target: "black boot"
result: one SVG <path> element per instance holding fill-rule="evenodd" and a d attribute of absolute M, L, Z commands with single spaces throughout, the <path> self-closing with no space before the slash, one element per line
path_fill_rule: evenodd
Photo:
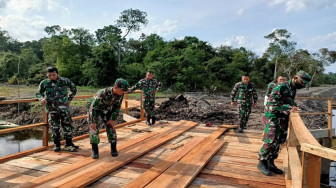
<path fill-rule="evenodd" d="M 76 152 L 78 151 L 79 146 L 74 145 L 72 141 L 72 138 L 66 138 L 66 143 L 64 149 L 65 151 Z"/>
<path fill-rule="evenodd" d="M 276 167 L 274 163 L 274 159 L 269 159 L 268 162 L 268 169 L 272 172 L 276 174 L 283 174 L 283 170 L 280 169 Z"/>
<path fill-rule="evenodd" d="M 257 166 L 257 167 L 261 172 L 263 174 L 267 176 L 271 176 L 271 172 L 268 168 L 268 161 L 266 160 L 260 160 Z"/>
<path fill-rule="evenodd" d="M 61 150 L 60 146 L 61 144 L 60 145 L 60 140 L 58 139 L 54 139 L 54 144 L 53 151 L 57 152 Z"/>
<path fill-rule="evenodd" d="M 238 129 L 238 133 L 243 133 L 243 126 L 240 126 Z"/>
<path fill-rule="evenodd" d="M 151 125 L 150 121 L 150 117 L 148 115 L 147 117 L 146 124 L 149 125 Z"/>
<path fill-rule="evenodd" d="M 156 120 L 156 118 L 154 117 L 152 117 L 152 125 L 154 125 Z"/>
<path fill-rule="evenodd" d="M 92 153 L 91 157 L 94 159 L 98 159 L 99 158 L 99 154 L 98 145 L 96 144 L 91 144 L 92 146 Z"/>
<path fill-rule="evenodd" d="M 116 142 L 112 142 L 111 145 L 111 153 L 112 157 L 117 157 L 118 156 L 118 152 L 116 147 L 117 143 Z"/>

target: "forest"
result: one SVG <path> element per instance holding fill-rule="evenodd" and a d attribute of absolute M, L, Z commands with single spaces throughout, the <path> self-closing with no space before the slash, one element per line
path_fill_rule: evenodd
<path fill-rule="evenodd" d="M 157 34 L 146 35 L 142 33 L 138 39 L 126 37 L 133 32 L 140 32 L 142 27 L 148 25 L 147 13 L 137 9 L 128 9 L 121 12 L 120 17 L 112 24 L 96 30 L 93 34 L 86 28 L 73 28 L 69 29 L 56 25 L 45 27 L 46 37 L 37 40 L 21 42 L 10 36 L 8 32 L 0 28 L 0 83 L 36 85 L 46 78 L 45 67 L 50 66 L 56 66 L 59 70 L 60 76 L 69 78 L 77 85 L 98 87 L 111 86 L 116 78 L 122 77 L 134 85 L 139 79 L 144 77 L 147 71 L 153 71 L 156 79 L 162 83 L 164 89 L 181 92 L 186 91 L 229 91 L 236 82 L 240 81 L 241 75 L 248 72 L 251 77 L 251 81 L 255 83 L 258 88 L 265 88 L 269 82 L 273 81 L 275 75 L 283 75 L 289 79 L 293 77 L 298 70 L 302 69 L 312 75 L 313 79 L 312 86 L 327 84 L 336 84 L 336 73 L 324 73 L 325 67 L 336 62 L 336 52 L 322 47 L 318 51 L 312 52 L 305 49 L 296 49 L 297 43 L 291 39 L 291 32 L 285 29 L 276 29 L 259 40 L 266 40 L 270 43 L 264 53 L 260 56 L 244 47 L 236 48 L 224 45 L 217 47 L 212 46 L 209 42 L 201 40 L 194 36 L 186 36 L 182 39 L 175 39 L 167 41 Z"/>

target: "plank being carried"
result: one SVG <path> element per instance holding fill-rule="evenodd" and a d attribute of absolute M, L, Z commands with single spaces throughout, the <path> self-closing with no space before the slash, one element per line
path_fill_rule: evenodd
<path fill-rule="evenodd" d="M 186 131 L 196 126 L 198 123 L 185 121 L 182 125 L 174 127 L 167 131 L 151 138 L 151 140 L 147 140 L 138 144 L 120 151 L 119 157 L 114 157 L 108 156 L 100 159 L 90 164 L 77 169 L 72 172 L 59 177 L 40 186 L 45 187 L 83 187 L 90 184 L 107 175 L 115 170 L 132 161 L 136 159 L 146 153 L 152 150 L 173 139 L 181 134 Z"/>

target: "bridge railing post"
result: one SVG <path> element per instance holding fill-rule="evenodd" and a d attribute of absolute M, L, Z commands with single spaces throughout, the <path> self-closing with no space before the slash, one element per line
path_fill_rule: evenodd
<path fill-rule="evenodd" d="M 43 145 L 44 147 L 48 147 L 48 137 L 49 133 L 48 135 L 49 131 L 48 133 L 49 128 L 48 119 L 48 114 L 43 106 L 43 122 L 45 125 L 43 127 Z"/>
<path fill-rule="evenodd" d="M 302 187 L 306 188 L 315 187 L 320 187 L 320 183 L 321 165 L 321 157 L 311 154 L 310 154 L 306 152 L 302 152 Z"/>
<path fill-rule="evenodd" d="M 331 140 L 332 136 L 332 99 L 328 99 L 328 125 L 329 137 Z"/>

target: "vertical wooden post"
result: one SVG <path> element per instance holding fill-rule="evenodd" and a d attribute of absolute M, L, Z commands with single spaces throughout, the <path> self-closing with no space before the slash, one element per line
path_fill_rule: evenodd
<path fill-rule="evenodd" d="M 319 187 L 320 187 L 320 183 L 321 167 L 321 157 L 311 154 L 304 152 L 302 152 L 302 187 L 312 188 Z"/>
<path fill-rule="evenodd" d="M 45 107 L 43 107 L 43 122 L 45 125 L 43 127 L 43 146 L 46 147 L 48 146 L 48 135 L 49 131 L 48 133 L 49 128 L 48 121 L 48 114 L 45 109 Z"/>
<path fill-rule="evenodd" d="M 144 115 L 143 102 L 143 92 L 141 92 L 140 98 L 141 96 L 140 103 L 141 107 L 140 108 L 140 119 L 144 119 Z"/>
<path fill-rule="evenodd" d="M 128 94 L 125 94 L 125 114 L 129 115 L 128 114 L 129 111 L 128 110 Z"/>
<path fill-rule="evenodd" d="M 328 125 L 329 137 L 331 140 L 332 136 L 332 99 L 328 99 Z"/>

